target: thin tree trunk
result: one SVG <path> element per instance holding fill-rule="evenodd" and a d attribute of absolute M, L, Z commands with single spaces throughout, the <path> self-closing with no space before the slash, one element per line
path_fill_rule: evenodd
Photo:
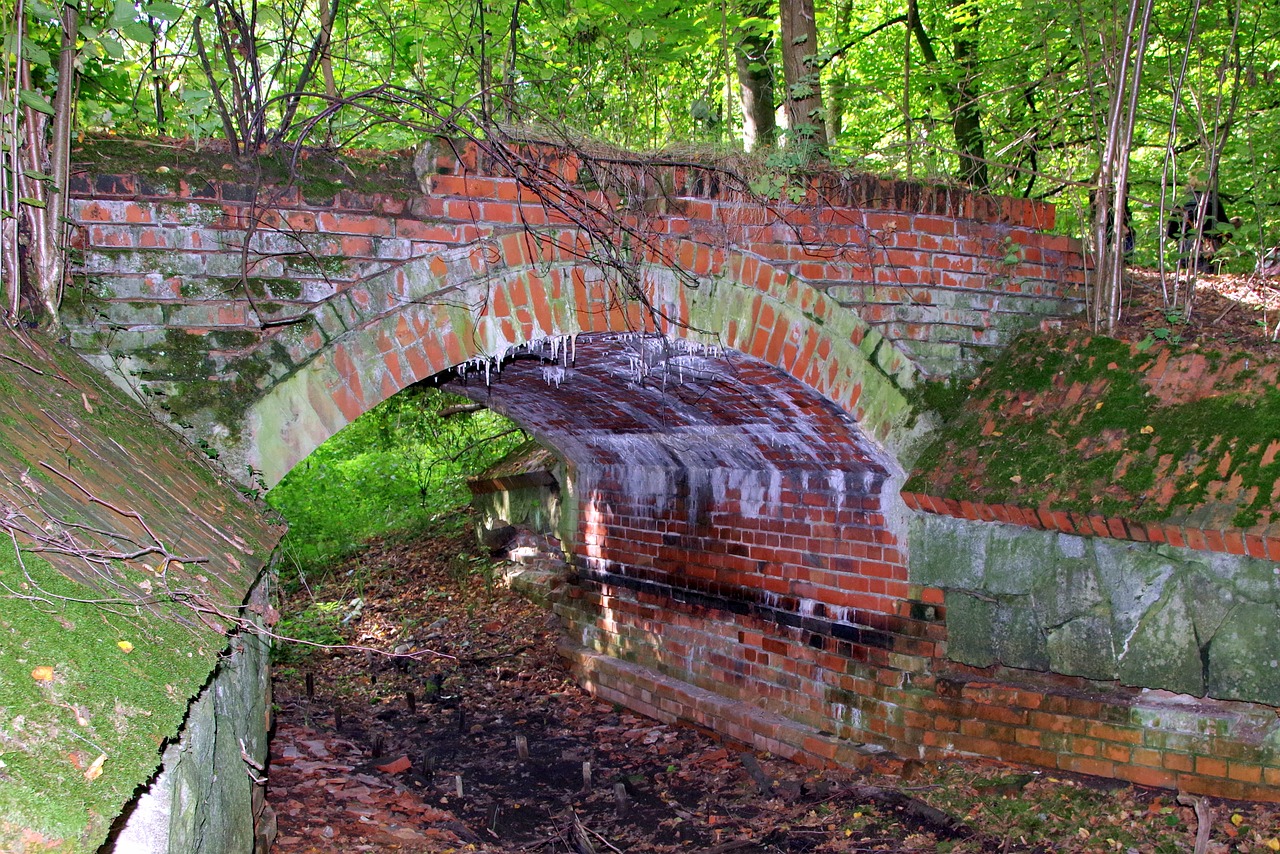
<path fill-rule="evenodd" d="M 1094 240 L 1097 268 L 1093 306 L 1093 327 L 1113 333 L 1120 316 L 1125 244 L 1128 168 L 1143 64 L 1154 0 L 1131 0 L 1128 20 L 1117 68 L 1111 79 L 1111 101 L 1108 113 L 1107 139 L 1100 160 L 1098 184 L 1094 191 Z"/>
<path fill-rule="evenodd" d="M 193 25 L 193 38 L 201 68 L 206 78 L 219 116 L 223 126 L 224 135 L 228 143 L 232 156 L 238 157 L 240 153 L 239 137 L 221 86 L 217 80 L 205 46 L 201 30 L 201 18 L 196 15 Z"/>
<path fill-rule="evenodd" d="M 952 120 L 953 134 L 960 159 L 959 178 L 984 190 L 988 183 L 980 109 L 973 84 L 973 73 L 977 66 L 975 38 L 979 20 L 975 11 L 971 20 L 958 19 L 953 36 L 953 46 L 956 60 L 963 72 L 963 76 L 944 87 L 944 95 Z M 915 36 L 926 64 L 935 69 L 940 69 L 938 56 L 931 38 L 920 18 L 917 0 L 907 0 L 908 25 Z M 961 9 L 968 4 L 961 0 L 952 9 Z"/>
<path fill-rule="evenodd" d="M 515 0 L 509 25 L 508 34 L 508 48 L 503 70 L 502 93 L 505 119 L 508 124 L 515 122 L 516 106 L 516 69 L 521 0 Z"/>
<path fill-rule="evenodd" d="M 772 41 L 771 35 L 753 26 L 748 29 L 741 28 L 734 34 L 737 40 L 735 47 L 736 68 L 742 106 L 744 147 L 749 151 L 774 145 L 777 133 L 774 98 L 774 75 L 769 59 L 769 51 Z M 752 0 L 743 9 L 746 17 L 761 20 L 772 19 L 772 0 Z"/>

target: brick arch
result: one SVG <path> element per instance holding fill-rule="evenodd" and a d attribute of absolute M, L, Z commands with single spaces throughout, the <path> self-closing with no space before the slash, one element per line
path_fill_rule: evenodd
<path fill-rule="evenodd" d="M 589 333 L 653 332 L 737 351 L 759 359 L 797 379 L 851 415 L 866 432 L 892 448 L 901 440 L 907 405 L 901 392 L 912 385 L 916 370 L 907 357 L 864 322 L 800 279 L 750 254 L 670 237 L 636 265 L 640 286 L 656 312 L 648 314 L 640 302 L 620 298 L 609 273 L 593 262 L 587 238 L 573 229 L 515 233 L 476 242 L 469 247 L 409 263 L 348 292 L 350 316 L 325 321 L 292 342 L 293 361 L 301 367 L 273 386 L 247 410 L 242 444 L 247 462 L 271 485 L 322 442 L 363 413 L 412 383 L 472 362 L 481 371 L 513 349 L 542 340 Z"/>

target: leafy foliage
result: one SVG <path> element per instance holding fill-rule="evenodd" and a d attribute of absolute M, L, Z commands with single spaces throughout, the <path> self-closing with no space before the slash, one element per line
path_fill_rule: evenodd
<path fill-rule="evenodd" d="M 284 542 L 286 552 L 303 568 L 311 568 L 340 555 L 369 538 L 389 532 L 420 528 L 466 503 L 469 495 L 464 481 L 510 451 L 525 438 L 524 433 L 507 420 L 486 409 L 470 411 L 471 402 L 420 383 L 383 402 L 324 443 L 295 468 L 269 493 L 267 501 L 287 518 L 290 528 Z"/>

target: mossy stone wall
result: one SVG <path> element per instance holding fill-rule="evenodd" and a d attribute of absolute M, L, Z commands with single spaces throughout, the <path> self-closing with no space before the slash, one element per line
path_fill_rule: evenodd
<path fill-rule="evenodd" d="M 264 808 L 265 775 L 242 757 L 242 749 L 261 767 L 267 760 L 270 717 L 270 640 L 259 634 L 241 634 L 234 639 L 210 682 L 192 703 L 181 736 L 164 751 L 162 771 L 139 798 L 119 832 L 101 854 L 252 854 L 258 841 L 257 825 Z M 250 601 L 264 607 L 269 599 L 270 575 L 256 587 Z"/>
<path fill-rule="evenodd" d="M 1280 706 L 1280 564 L 1249 557 L 1037 530 L 1018 526 L 920 514 L 910 524 L 910 582 L 945 591 L 949 659 L 977 667 L 1002 665 L 1194 695 Z"/>

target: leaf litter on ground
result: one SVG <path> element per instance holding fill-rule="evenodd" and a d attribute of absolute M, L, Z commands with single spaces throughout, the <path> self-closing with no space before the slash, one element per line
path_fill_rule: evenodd
<path fill-rule="evenodd" d="M 454 532 L 377 540 L 320 576 L 290 585 L 280 610 L 295 617 L 317 603 L 339 603 L 351 618 L 338 623 L 344 642 L 382 649 L 387 657 L 344 650 L 287 649 L 274 674 L 276 716 L 267 796 L 279 826 L 274 850 L 287 853 L 396 852 L 743 852 L 1193 852 L 1198 831 L 1196 809 L 1178 802 L 1175 793 L 983 761 L 936 763 L 875 758 L 863 769 L 814 770 L 763 754 L 694 726 L 664 724 L 597 700 L 574 683 L 555 649 L 562 636 L 554 616 L 501 584 L 501 566 L 475 555 L 474 539 Z M 1280 851 L 1280 807 L 1210 800 L 1209 853 Z"/>

